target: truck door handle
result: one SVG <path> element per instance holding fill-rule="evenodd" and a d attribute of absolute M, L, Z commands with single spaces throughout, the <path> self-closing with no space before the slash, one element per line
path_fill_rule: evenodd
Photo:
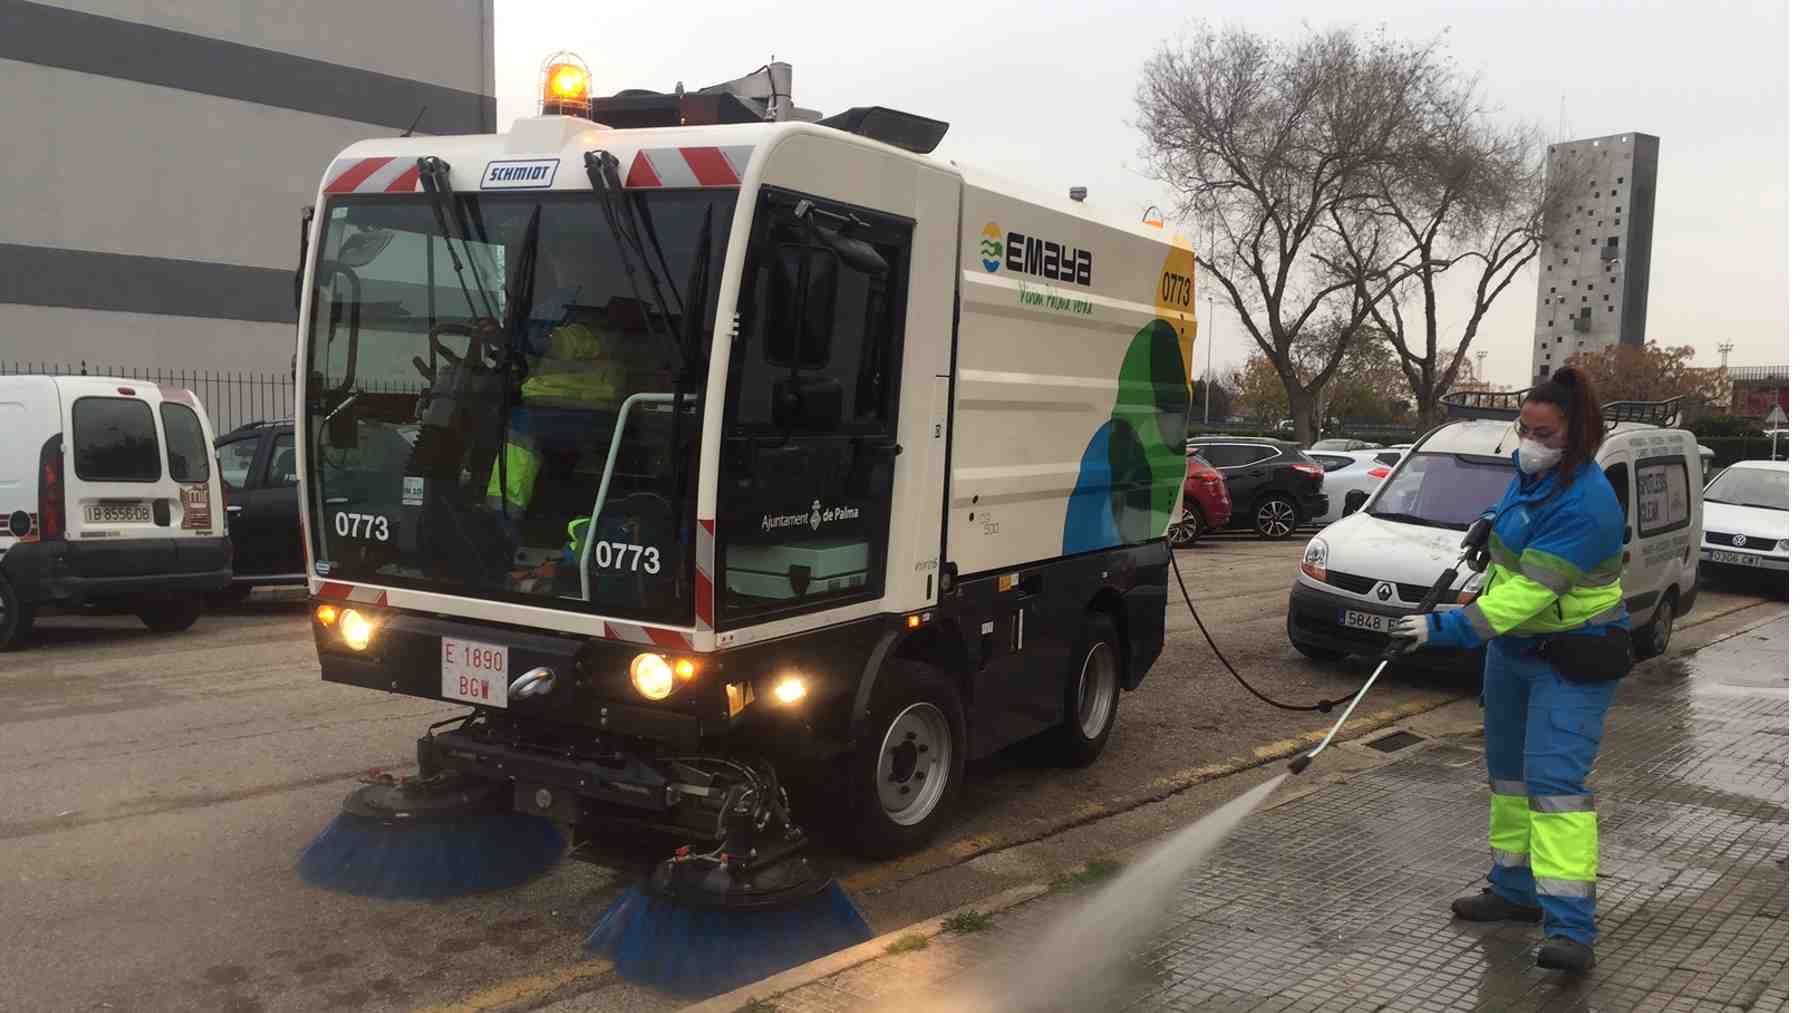
<path fill-rule="evenodd" d="M 227 513 L 234 514 L 240 513 L 243 509 L 242 505 L 229 505 L 225 508 Z"/>
<path fill-rule="evenodd" d="M 903 447 L 897 443 L 878 443 L 867 446 L 867 450 L 872 454 L 879 456 L 899 457 L 903 452 Z"/>

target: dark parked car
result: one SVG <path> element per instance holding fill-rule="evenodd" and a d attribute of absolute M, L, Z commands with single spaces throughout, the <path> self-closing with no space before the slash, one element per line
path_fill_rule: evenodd
<path fill-rule="evenodd" d="M 255 586 L 298 585 L 305 583 L 304 556 L 297 486 L 298 471 L 292 421 L 284 420 L 248 424 L 215 439 L 215 449 L 226 505 L 228 531 L 234 548 L 232 588 L 218 596 L 222 601 L 243 600 Z"/>
<path fill-rule="evenodd" d="M 1190 452 L 1198 451 L 1224 476 L 1232 508 L 1230 528 L 1253 528 L 1262 539 L 1286 539 L 1300 526 L 1328 512 L 1327 497 L 1322 493 L 1323 469 L 1304 455 L 1293 444 L 1264 438 L 1219 436 L 1189 438 L 1187 447 Z"/>
<path fill-rule="evenodd" d="M 1206 532 L 1223 528 L 1230 521 L 1232 502 L 1223 476 L 1198 451 L 1188 454 L 1187 474 L 1183 489 L 1183 500 L 1181 512 L 1169 529 L 1169 541 L 1177 547 L 1190 545 Z"/>

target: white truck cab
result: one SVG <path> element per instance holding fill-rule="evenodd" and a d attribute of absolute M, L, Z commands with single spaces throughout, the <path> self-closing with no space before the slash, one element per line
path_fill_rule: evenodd
<path fill-rule="evenodd" d="M 226 532 L 220 483 L 212 463 L 212 427 L 204 408 L 192 392 L 137 380 L 89 376 L 0 376 L 0 530 L 0 650 L 24 644 L 40 609 L 106 602 L 127 604 L 151 629 L 168 633 L 189 627 L 200 614 L 202 594 L 230 585 L 231 549 Z"/>
<path fill-rule="evenodd" d="M 1289 599 L 1289 641 L 1306 657 L 1322 660 L 1381 653 L 1393 623 L 1416 607 L 1439 574 L 1457 558 L 1462 535 L 1480 514 L 1498 502 L 1516 471 L 1510 458 L 1517 445 L 1517 393 L 1476 397 L 1454 394 L 1444 401 L 1453 419 L 1424 436 L 1366 501 L 1318 534 L 1308 546 Z M 1697 596 L 1702 533 L 1701 458 L 1693 433 L 1677 428 L 1677 401 L 1659 403 L 1615 402 L 1602 409 L 1610 430 L 1595 457 L 1625 511 L 1623 592 L 1640 658 L 1657 656 L 1667 649 L 1675 618 L 1690 611 Z M 1474 600 L 1485 577 L 1465 573 L 1456 586 L 1457 598 L 1437 606 L 1447 610 Z"/>

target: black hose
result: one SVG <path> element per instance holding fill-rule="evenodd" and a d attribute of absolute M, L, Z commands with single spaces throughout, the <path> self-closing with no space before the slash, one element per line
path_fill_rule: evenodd
<path fill-rule="evenodd" d="M 1250 693 L 1269 706 L 1284 710 L 1302 712 L 1315 710 L 1321 713 L 1329 714 L 1333 708 L 1355 698 L 1355 692 L 1336 699 L 1323 699 L 1312 705 L 1300 705 L 1285 703 L 1272 699 L 1252 686 L 1238 673 L 1213 640 L 1200 618 L 1188 592 L 1177 564 L 1173 545 L 1166 543 L 1170 564 L 1183 597 L 1192 616 L 1214 654 L 1230 674 Z"/>

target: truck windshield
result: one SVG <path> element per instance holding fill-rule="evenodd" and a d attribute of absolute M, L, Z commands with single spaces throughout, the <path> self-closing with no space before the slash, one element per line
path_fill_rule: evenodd
<path fill-rule="evenodd" d="M 1462 530 L 1502 498 L 1516 470 L 1506 458 L 1485 459 L 1446 453 L 1413 453 L 1405 460 L 1364 510 L 1371 516 L 1406 523 Z"/>
<path fill-rule="evenodd" d="M 595 197 L 589 193 L 460 195 L 447 199 L 441 221 L 426 196 L 337 198 L 326 210 L 316 265 L 305 377 L 305 416 L 315 570 L 324 576 L 663 622 L 691 621 L 699 406 L 735 192 L 656 191 L 625 198 L 644 242 L 623 247 Z"/>

